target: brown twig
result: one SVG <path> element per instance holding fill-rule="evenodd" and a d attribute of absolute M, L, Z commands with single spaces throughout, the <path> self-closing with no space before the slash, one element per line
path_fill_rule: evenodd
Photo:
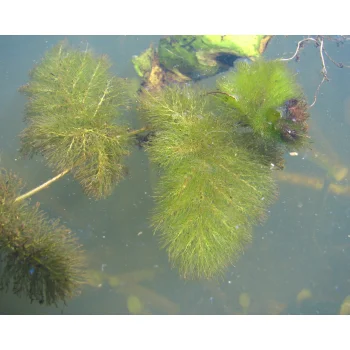
<path fill-rule="evenodd" d="M 317 100 L 317 97 L 321 86 L 326 79 L 325 75 L 322 80 L 318 86 L 315 93 L 314 97 L 314 101 L 313 102 L 309 107 L 310 108 L 314 106 Z"/>
<path fill-rule="evenodd" d="M 59 174 L 53 178 L 47 181 L 41 185 L 24 194 L 20 196 L 15 199 L 15 202 L 21 201 L 29 197 L 43 189 L 48 187 L 48 186 L 62 177 L 70 171 L 72 169 L 66 169 Z"/>
<path fill-rule="evenodd" d="M 303 46 L 303 43 L 307 41 L 312 41 L 317 42 L 317 40 L 313 38 L 305 38 L 307 39 L 300 40 L 297 45 L 297 48 L 293 56 L 289 58 L 283 58 L 279 60 L 284 61 L 289 61 L 294 59 L 298 54 L 300 50 Z"/>
<path fill-rule="evenodd" d="M 289 58 L 281 58 L 280 61 L 289 61 L 294 59 L 299 60 L 299 53 L 305 42 L 311 41 L 315 43 L 316 47 L 319 47 L 320 56 L 322 65 L 321 74 L 322 72 L 323 77 L 315 92 L 313 103 L 308 107 L 310 108 L 314 106 L 317 100 L 317 97 L 319 93 L 320 89 L 322 85 L 325 81 L 329 81 L 328 73 L 325 62 L 324 53 L 328 57 L 333 64 L 340 68 L 350 68 L 350 66 L 345 65 L 332 59 L 324 47 L 324 40 L 325 38 L 330 41 L 334 41 L 333 38 L 324 36 L 317 36 L 316 38 L 310 37 L 304 39 L 299 41 L 295 53 Z M 350 38 L 342 36 L 342 40 L 345 41 L 349 40 Z"/>
<path fill-rule="evenodd" d="M 325 55 L 329 58 L 331 62 L 337 66 L 339 68 L 350 68 L 350 66 L 349 65 L 345 65 L 341 62 L 336 62 L 328 53 L 324 48 L 324 51 Z"/>
<path fill-rule="evenodd" d="M 325 78 L 325 80 L 329 81 L 329 78 L 327 76 L 327 70 L 325 64 L 324 55 L 323 57 L 323 52 L 324 42 L 322 36 L 320 39 L 320 55 L 322 63 L 322 69 L 321 71 L 324 77 L 323 82 Z"/>

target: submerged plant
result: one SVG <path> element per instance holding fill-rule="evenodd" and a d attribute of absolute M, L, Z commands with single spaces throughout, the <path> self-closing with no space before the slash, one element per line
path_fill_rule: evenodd
<path fill-rule="evenodd" d="M 161 245 L 167 249 L 171 263 L 178 268 L 183 278 L 211 278 L 221 274 L 229 264 L 235 260 L 251 240 L 252 226 L 264 220 L 267 209 L 276 197 L 277 187 L 273 178 L 272 169 L 283 169 L 283 152 L 290 147 L 299 148 L 307 141 L 307 111 L 302 92 L 293 76 L 282 62 L 258 60 L 252 63 L 240 62 L 236 69 L 218 81 L 218 91 L 208 91 L 192 85 L 167 86 L 162 89 L 142 90 L 138 99 L 140 112 L 147 126 L 131 131 L 121 123 L 120 108 L 128 104 L 128 86 L 124 80 L 111 76 L 108 72 L 109 66 L 105 57 L 95 58 L 88 51 L 80 52 L 60 44 L 49 52 L 32 73 L 30 83 L 21 89 L 29 96 L 26 120 L 29 124 L 22 134 L 22 152 L 26 154 L 40 153 L 59 174 L 51 182 L 70 171 L 79 180 L 87 194 L 99 199 L 110 194 L 114 185 L 125 175 L 123 161 L 136 137 L 139 146 L 145 145 L 151 161 L 160 168 L 161 176 L 155 191 L 156 206 L 152 216 L 152 225 L 160 235 Z M 16 199 L 15 203 L 47 185 L 45 184 Z"/>
<path fill-rule="evenodd" d="M 260 59 L 253 63 L 249 63 L 245 61 L 238 62 L 235 69 L 217 81 L 218 88 L 223 93 L 227 94 L 232 100 L 231 104 L 240 116 L 241 122 L 251 127 L 254 132 L 256 137 L 261 137 L 267 142 L 277 142 L 287 148 L 297 149 L 305 145 L 307 141 L 307 126 L 306 121 L 309 116 L 306 102 L 301 89 L 291 71 L 287 68 L 286 63 L 279 61 L 265 61 Z"/>
<path fill-rule="evenodd" d="M 180 270 L 181 275 L 188 278 L 199 277 L 211 278 L 223 271 L 228 264 L 237 258 L 251 238 L 251 226 L 264 218 L 266 209 L 272 202 L 276 194 L 276 186 L 273 180 L 270 168 L 263 154 L 250 152 L 237 136 L 239 129 L 228 119 L 216 113 L 209 99 L 203 98 L 204 94 L 186 86 L 182 88 L 175 86 L 166 88 L 156 93 L 145 92 L 141 98 L 141 111 L 152 129 L 156 129 L 157 133 L 147 148 L 152 161 L 159 165 L 163 173 L 155 192 L 156 207 L 152 220 L 153 225 L 160 234 L 162 245 L 167 248 L 171 262 Z"/>
<path fill-rule="evenodd" d="M 221 273 L 230 262 L 237 258 L 251 238 L 251 230 L 253 225 L 262 221 L 267 208 L 276 197 L 277 189 L 270 170 L 283 168 L 283 152 L 290 147 L 297 149 L 306 143 L 307 135 L 307 107 L 300 88 L 283 62 L 272 61 L 266 62 L 261 59 L 254 63 L 239 62 L 236 69 L 218 80 L 218 91 L 206 91 L 186 85 L 182 87 L 169 86 L 157 91 L 144 90 L 140 100 L 140 110 L 148 125 L 156 133 L 147 147 L 151 160 L 161 168 L 161 177 L 156 189 L 156 206 L 152 218 L 152 224 L 159 233 L 162 246 L 167 248 L 170 260 L 180 271 L 181 275 L 187 278 L 200 277 L 210 278 Z"/>
<path fill-rule="evenodd" d="M 87 194 L 99 198 L 108 196 L 114 187 L 126 174 L 126 168 L 123 162 L 124 156 L 128 155 L 131 141 L 127 126 L 122 124 L 120 109 L 129 105 L 128 85 L 126 80 L 114 76 L 109 73 L 110 64 L 105 56 L 96 58 L 87 50 L 82 52 L 68 47 L 66 43 L 60 43 L 47 53 L 41 62 L 31 71 L 29 83 L 20 89 L 30 98 L 26 110 L 26 121 L 29 125 L 21 134 L 22 147 L 21 152 L 26 155 L 38 153 L 44 156 L 49 166 L 59 173 L 70 171 L 80 183 Z"/>
<path fill-rule="evenodd" d="M 23 186 L 20 177 L 4 169 L 0 169 L 0 290 L 6 290 L 10 288 L 14 294 L 19 295 L 25 294 L 32 301 L 38 301 L 47 305 L 56 304 L 60 301 L 65 301 L 78 294 L 81 286 L 84 281 L 84 254 L 74 235 L 64 226 L 60 224 L 58 220 L 48 220 L 45 214 L 36 206 L 31 206 L 25 201 L 15 201 Z"/>

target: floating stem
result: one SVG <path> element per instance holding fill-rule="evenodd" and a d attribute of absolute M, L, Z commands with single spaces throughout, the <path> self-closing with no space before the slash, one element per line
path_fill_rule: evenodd
<path fill-rule="evenodd" d="M 61 178 L 62 177 L 70 171 L 72 169 L 67 169 L 65 170 L 53 178 L 47 181 L 41 185 L 31 190 L 20 196 L 15 199 L 15 202 L 21 201 L 35 194 L 45 188 L 46 188 L 54 182 Z"/>

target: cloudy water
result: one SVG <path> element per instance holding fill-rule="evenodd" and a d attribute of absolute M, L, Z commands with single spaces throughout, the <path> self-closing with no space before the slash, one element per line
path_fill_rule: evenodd
<path fill-rule="evenodd" d="M 263 225 L 254 228 L 253 241 L 235 265 L 228 268 L 223 281 L 186 281 L 180 278 L 176 270 L 170 268 L 166 252 L 159 249 L 157 238 L 149 227 L 149 219 L 153 204 L 152 194 L 157 178 L 150 166 L 146 153 L 136 147 L 127 161 L 129 174 L 107 199 L 97 201 L 85 195 L 78 182 L 68 175 L 32 197 L 32 203 L 40 202 L 40 207 L 52 218 L 58 218 L 77 234 L 89 257 L 89 269 L 93 283 L 84 287 L 80 296 L 68 301 L 67 306 L 47 307 L 13 295 L 9 292 L 0 294 L 0 314 L 126 314 L 131 312 L 150 314 L 338 314 L 343 301 L 350 293 L 350 191 L 348 170 L 350 166 L 350 69 L 337 67 L 326 57 L 327 73 L 330 80 L 322 85 L 315 105 L 312 109 L 309 132 L 313 142 L 311 148 L 293 156 L 286 154 L 286 168 L 278 178 L 279 198 L 269 209 L 269 217 Z M 0 138 L 1 166 L 17 172 L 25 181 L 29 190 L 54 176 L 40 156 L 28 160 L 20 159 L 18 150 L 20 145 L 18 136 L 25 127 L 23 120 L 26 99 L 16 90 L 28 81 L 28 73 L 48 49 L 64 38 L 56 36 L 0 36 Z M 113 63 L 112 72 L 120 76 L 138 80 L 131 61 L 132 55 L 138 55 L 152 43 L 156 44 L 161 36 L 76 36 L 68 37 L 69 43 L 86 47 L 86 41 L 95 53 L 108 55 Z M 310 44 L 305 46 L 298 62 L 290 61 L 289 65 L 296 73 L 310 104 L 322 79 L 319 49 Z M 268 58 L 291 57 L 300 37 L 273 37 L 264 55 Z M 336 61 L 350 65 L 350 42 L 340 43 L 325 41 L 326 51 Z"/>

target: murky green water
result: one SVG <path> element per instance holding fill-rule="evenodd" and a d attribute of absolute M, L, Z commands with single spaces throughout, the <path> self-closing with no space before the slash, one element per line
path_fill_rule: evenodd
<path fill-rule="evenodd" d="M 219 283 L 180 280 L 176 270 L 170 270 L 165 251 L 159 250 L 156 239 L 148 227 L 149 212 L 153 205 L 152 187 L 156 180 L 150 171 L 148 160 L 144 152 L 136 148 L 129 159 L 130 176 L 120 184 L 107 200 L 96 201 L 84 195 L 78 183 L 68 176 L 31 198 L 34 203 L 38 201 L 50 217 L 59 217 L 68 227 L 77 232 L 90 257 L 90 269 L 95 271 L 96 284 L 84 288 L 81 296 L 71 300 L 65 308 L 45 307 L 9 294 L 0 294 L 0 314 L 127 314 L 133 295 L 143 302 L 142 312 L 156 314 L 233 314 L 246 312 L 250 314 L 283 313 L 338 314 L 341 303 L 350 292 L 350 197 L 349 174 L 337 183 L 348 191 L 346 195 L 279 180 L 280 192 L 278 201 L 270 208 L 270 216 L 264 225 L 255 228 L 253 242 L 235 265 L 229 268 L 224 280 Z M 19 141 L 18 135 L 25 126 L 23 121 L 25 99 L 16 90 L 28 81 L 28 72 L 47 50 L 64 37 L 20 37 L 2 36 L 0 40 L 0 135 L 1 166 L 17 171 L 31 188 L 53 176 L 40 157 L 29 160 L 21 160 L 18 153 Z M 327 60 L 328 74 L 331 80 L 323 85 L 316 104 L 311 110 L 310 133 L 314 141 L 312 151 L 302 152 L 296 157 L 286 156 L 285 173 L 293 173 L 293 180 L 305 176 L 327 183 L 336 183 L 327 174 L 327 162 L 314 162 L 315 154 L 343 168 L 350 168 L 350 69 L 340 69 Z M 137 78 L 131 63 L 131 57 L 158 41 L 159 37 L 139 36 L 110 36 L 106 37 L 69 37 L 69 43 L 76 44 L 87 41 L 95 53 L 108 55 L 114 64 L 113 71 L 120 76 Z M 309 44 L 301 54 L 299 62 L 289 63 L 296 71 L 310 103 L 321 78 L 321 64 L 318 50 Z M 274 37 L 264 55 L 271 58 L 291 56 L 300 37 Z M 350 56 L 350 42 L 338 47 L 333 42 L 326 42 L 328 54 L 347 65 L 346 58 Z M 241 304 L 249 295 L 249 305 L 243 309 Z"/>

